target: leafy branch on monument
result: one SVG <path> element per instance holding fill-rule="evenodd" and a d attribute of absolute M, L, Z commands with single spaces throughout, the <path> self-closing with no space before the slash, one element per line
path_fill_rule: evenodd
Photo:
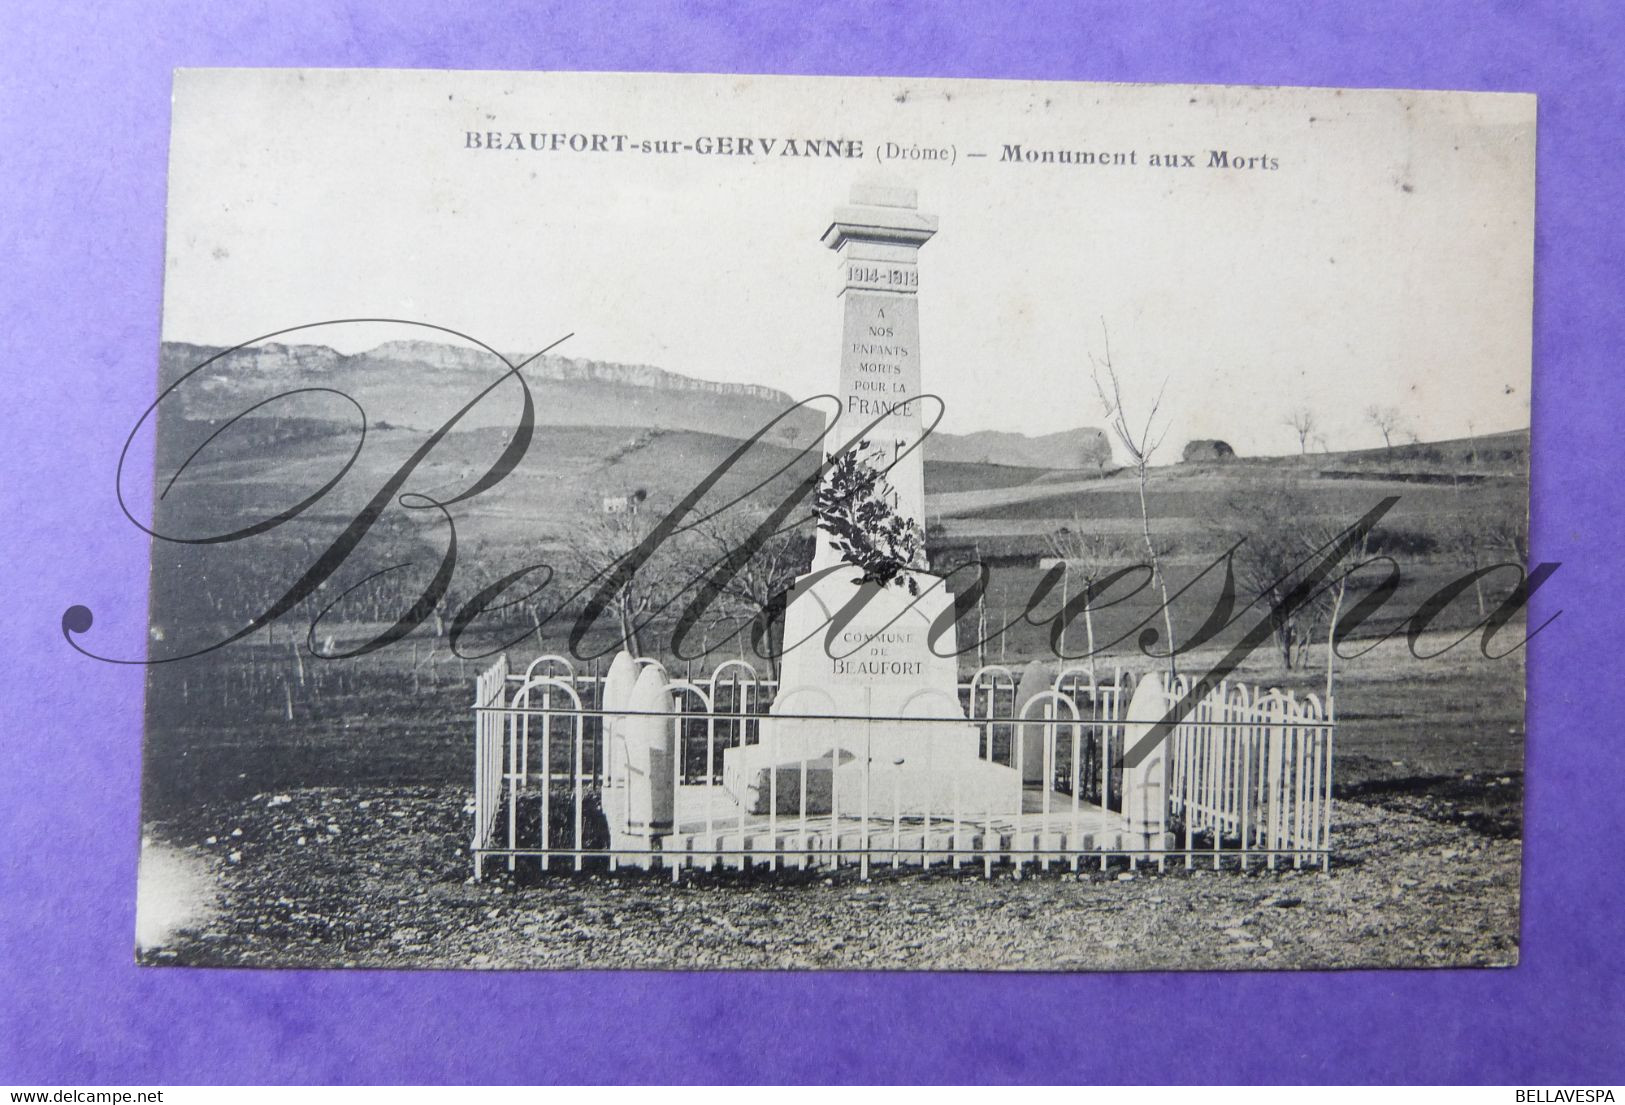
<path fill-rule="evenodd" d="M 909 570 L 924 568 L 925 533 L 917 521 L 899 515 L 892 503 L 893 492 L 882 470 L 872 465 L 860 455 L 870 444 L 865 440 L 834 458 L 821 480 L 815 495 L 814 508 L 818 527 L 828 533 L 842 559 L 860 569 L 859 585 L 870 582 L 882 587 L 896 582 L 906 586 L 911 595 L 919 595 L 919 588 Z"/>

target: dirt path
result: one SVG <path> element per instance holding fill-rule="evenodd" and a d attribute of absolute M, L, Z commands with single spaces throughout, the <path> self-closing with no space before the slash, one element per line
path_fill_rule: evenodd
<path fill-rule="evenodd" d="M 1513 964 L 1517 960 L 1519 841 L 1407 812 L 1349 801 L 1338 805 L 1338 865 L 1332 874 L 1185 871 L 1177 860 L 1166 874 L 1100 872 L 1013 875 L 882 874 L 866 884 L 847 874 L 752 879 L 728 874 L 687 876 L 677 888 L 658 875 L 509 876 L 494 863 L 485 883 L 469 880 L 465 796 L 458 788 L 298 791 L 203 809 L 188 829 L 174 823 L 153 827 L 189 863 L 208 868 L 224 900 L 222 912 L 188 920 L 140 954 L 145 962 L 246 966 L 1017 969 L 1285 968 Z"/>

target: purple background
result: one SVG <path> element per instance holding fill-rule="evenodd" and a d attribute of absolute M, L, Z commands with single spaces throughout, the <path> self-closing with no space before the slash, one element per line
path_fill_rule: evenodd
<path fill-rule="evenodd" d="M 11 0 L 0 5 L 0 401 L 0 566 L 6 639 L 0 741 L 0 1082 L 83 1083 L 699 1080 L 1540 1082 L 1624 1079 L 1620 753 L 1616 562 L 1621 513 L 1612 475 L 1621 387 L 1623 17 L 1612 3 L 1355 2 L 1317 7 L 1262 3 L 869 5 L 606 5 L 395 3 L 115 3 L 95 12 Z M 124 435 L 152 394 L 159 329 L 170 70 L 181 65 L 725 71 L 1534 90 L 1540 99 L 1534 434 L 1534 557 L 1565 562 L 1536 603 L 1534 622 L 1567 608 L 1531 651 L 1523 965 L 1512 971 L 1100 976 L 348 973 L 138 970 L 131 963 L 142 671 L 81 660 L 59 637 L 60 612 L 82 602 L 98 615 L 90 641 L 113 654 L 141 654 L 148 545 L 117 511 L 111 475 Z"/>

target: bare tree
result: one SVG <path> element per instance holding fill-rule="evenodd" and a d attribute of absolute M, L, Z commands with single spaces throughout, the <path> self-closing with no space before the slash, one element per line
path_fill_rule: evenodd
<path fill-rule="evenodd" d="M 1311 544 L 1313 503 L 1292 480 L 1277 485 L 1254 488 L 1226 500 L 1227 515 L 1220 524 L 1238 544 L 1232 560 L 1239 582 L 1251 598 L 1265 604 L 1271 634 L 1284 668 L 1289 671 L 1306 661 L 1308 649 L 1324 611 L 1318 599 L 1289 606 L 1286 601 L 1302 581 Z"/>
<path fill-rule="evenodd" d="M 1444 547 L 1460 565 L 1472 573 L 1475 598 L 1480 619 L 1486 615 L 1487 607 L 1482 578 L 1477 574 L 1486 564 L 1488 551 L 1477 512 L 1461 504 L 1457 510 L 1451 513 L 1441 528 Z M 1458 488 L 1457 494 L 1458 500 L 1462 497 Z"/>
<path fill-rule="evenodd" d="M 1456 510 L 1450 514 L 1441 528 L 1444 546 L 1460 566 L 1472 573 L 1475 599 L 1479 618 L 1484 618 L 1488 612 L 1488 602 L 1480 571 L 1508 560 L 1526 566 L 1528 561 L 1528 540 L 1527 517 L 1523 513 L 1505 514 L 1483 504 L 1469 504 L 1459 481 L 1455 481 Z"/>
<path fill-rule="evenodd" d="M 1393 438 L 1400 433 L 1402 425 L 1402 416 L 1397 407 L 1373 405 L 1366 409 L 1364 418 L 1376 428 L 1383 438 L 1385 450 L 1391 451 Z"/>
<path fill-rule="evenodd" d="M 694 575 L 692 535 L 676 533 L 660 543 L 649 556 L 635 561 L 629 556 L 642 543 L 662 512 L 656 508 L 642 515 L 632 510 L 612 512 L 601 509 L 602 496 L 589 496 L 578 512 L 580 519 L 565 541 L 584 579 L 591 582 L 589 595 L 610 579 L 619 579 L 611 597 L 625 647 L 638 657 L 646 655 L 643 631 L 653 618 Z"/>
<path fill-rule="evenodd" d="M 784 528 L 760 540 L 754 537 L 765 519 L 763 514 L 732 511 L 717 515 L 698 528 L 711 562 L 706 574 L 714 573 L 754 541 L 747 559 L 737 565 L 720 590 L 724 618 L 738 625 L 736 636 L 748 625 L 759 626 L 773 678 L 779 678 L 780 649 L 772 639 L 772 627 L 781 620 L 789 590 L 798 576 L 807 571 L 813 553 L 814 539 L 810 523 Z"/>
<path fill-rule="evenodd" d="M 1073 582 L 1082 587 L 1083 601 L 1082 608 L 1088 651 L 1086 657 L 1092 683 L 1095 678 L 1095 639 L 1093 627 L 1092 590 L 1127 553 L 1122 541 L 1112 536 L 1090 531 L 1080 516 L 1074 515 L 1073 524 L 1049 535 L 1048 542 L 1052 553 L 1063 562 L 1062 608 L 1064 612 Z M 1064 655 L 1066 623 L 1063 619 L 1060 630 L 1060 650 Z"/>
<path fill-rule="evenodd" d="M 1156 429 L 1157 418 L 1166 388 L 1166 377 L 1149 409 L 1143 425 L 1137 431 L 1131 423 L 1124 406 L 1120 381 L 1111 358 L 1108 329 L 1102 318 L 1104 342 L 1103 358 L 1099 361 L 1090 353 L 1093 381 L 1104 410 L 1108 426 L 1123 447 L 1136 473 L 1142 520 L 1142 535 L 1152 571 L 1152 579 L 1162 598 L 1162 609 L 1167 637 L 1170 678 L 1177 676 L 1175 657 L 1176 641 L 1171 615 L 1166 578 L 1162 568 L 1162 555 L 1151 533 L 1148 494 L 1150 462 L 1166 435 L 1169 425 Z M 1106 378 L 1103 383 L 1102 369 Z"/>
<path fill-rule="evenodd" d="M 1312 645 L 1320 638 L 1326 642 L 1326 694 L 1332 695 L 1336 656 L 1333 647 L 1337 625 L 1350 587 L 1350 568 L 1364 560 L 1370 537 L 1369 530 L 1346 552 L 1335 573 L 1306 596 L 1298 594 L 1329 548 L 1341 539 L 1346 528 L 1341 519 L 1316 518 L 1316 501 L 1295 478 L 1276 485 L 1258 488 L 1226 500 L 1228 515 L 1219 525 L 1238 543 L 1233 559 L 1239 581 L 1251 597 L 1265 604 L 1272 637 L 1285 669 L 1301 669 L 1308 663 Z M 1289 597 L 1297 600 L 1288 608 Z"/>
<path fill-rule="evenodd" d="M 1515 563 L 1527 567 L 1529 560 L 1527 513 L 1519 512 L 1509 515 L 1502 514 L 1490 516 L 1485 523 L 1484 532 L 1487 545 L 1492 550 L 1510 557 Z"/>
<path fill-rule="evenodd" d="M 1325 705 L 1328 710 L 1332 708 L 1337 655 L 1336 648 L 1336 637 L 1339 621 L 1349 590 L 1354 570 L 1367 559 L 1372 532 L 1368 529 L 1361 532 L 1357 541 L 1346 556 L 1342 571 L 1337 574 L 1321 601 L 1326 610 L 1326 654 Z M 1336 525 L 1317 524 L 1310 527 L 1310 543 L 1320 549 L 1340 538 L 1341 532 Z"/>
<path fill-rule="evenodd" d="M 984 588 L 978 588 L 977 599 L 977 667 L 980 668 L 986 665 L 986 643 L 988 634 L 987 617 L 987 597 Z M 972 553 L 973 559 L 977 564 L 981 563 L 979 543 L 973 545 Z M 1001 633 L 1001 648 L 1005 634 Z"/>
<path fill-rule="evenodd" d="M 1297 434 L 1300 446 L 1300 456 L 1306 456 L 1308 444 L 1318 427 L 1318 421 L 1313 410 L 1306 405 L 1293 408 L 1283 421 Z"/>

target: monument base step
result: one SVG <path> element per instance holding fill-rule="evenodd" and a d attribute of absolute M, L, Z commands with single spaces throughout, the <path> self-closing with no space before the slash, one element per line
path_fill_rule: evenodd
<path fill-rule="evenodd" d="M 1154 859 L 1175 847 L 1172 834 L 1135 832 L 1122 815 L 1059 792 L 1033 788 L 1005 791 L 997 813 L 963 811 L 959 817 L 911 815 L 873 808 L 866 819 L 840 799 L 839 815 L 786 816 L 743 812 L 722 786 L 702 783 L 680 786 L 675 796 L 676 824 L 671 830 L 633 842 L 636 853 L 616 858 L 617 866 L 673 870 L 681 868 L 818 868 L 857 865 L 866 855 L 870 864 L 904 867 L 1031 864 L 1046 868 L 1058 863 L 1075 867 L 1103 856 L 1130 854 L 1138 859 Z"/>
<path fill-rule="evenodd" d="M 836 774 L 833 764 L 838 755 L 834 751 L 805 761 L 799 759 L 775 764 L 747 765 L 735 774 L 735 784 L 729 792 L 748 814 L 767 814 L 770 808 L 779 815 L 828 815 L 835 797 Z M 843 765 L 855 761 L 855 755 L 841 750 L 838 757 Z M 741 788 L 737 776 L 744 771 L 754 771 L 753 775 Z"/>
<path fill-rule="evenodd" d="M 1022 778 L 1014 769 L 971 756 L 925 768 L 909 763 L 871 763 L 868 768 L 852 753 L 843 749 L 805 760 L 777 758 L 767 746 L 752 746 L 730 750 L 724 762 L 723 782 L 730 798 L 747 814 L 804 816 L 827 815 L 837 808 L 843 815 L 860 816 L 866 811 L 877 816 L 896 812 L 908 815 L 934 815 L 943 818 L 1006 814 L 1021 807 Z"/>

